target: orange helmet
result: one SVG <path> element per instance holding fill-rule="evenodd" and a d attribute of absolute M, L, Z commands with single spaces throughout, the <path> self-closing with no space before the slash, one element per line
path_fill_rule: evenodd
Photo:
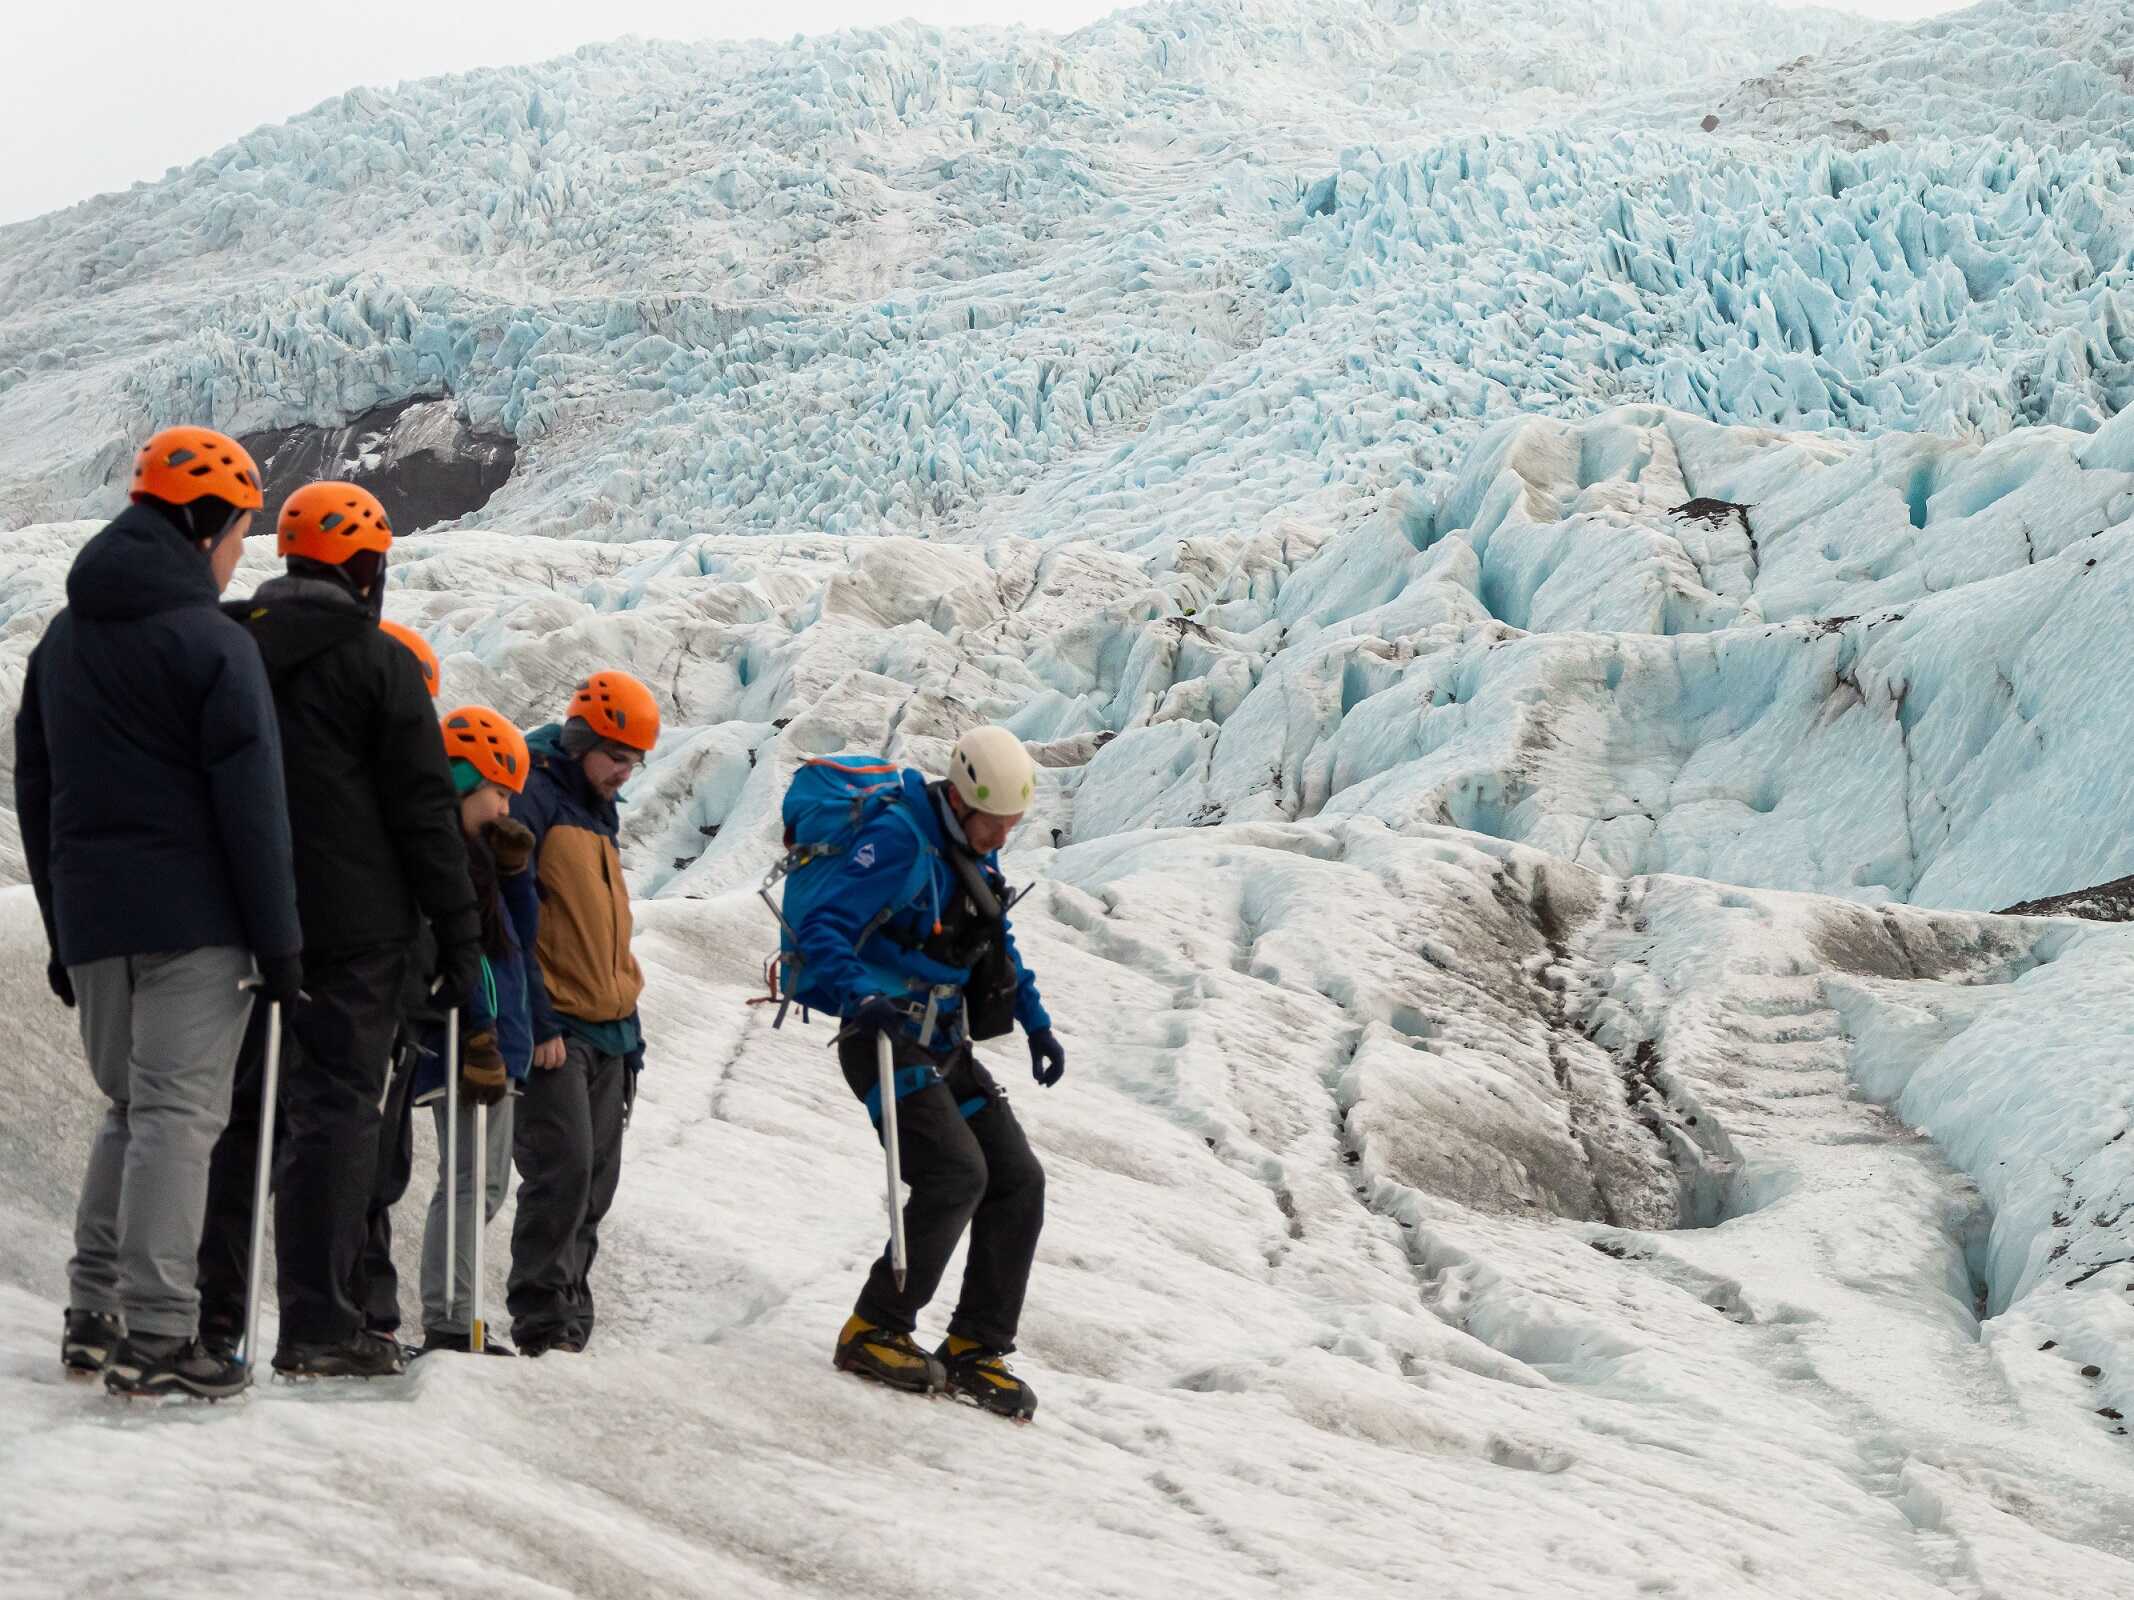
<path fill-rule="evenodd" d="M 518 729 L 498 713 L 481 705 L 469 705 L 449 713 L 441 720 L 442 735 L 448 756 L 467 761 L 483 779 L 517 794 L 523 790 L 530 762 L 528 744 Z"/>
<path fill-rule="evenodd" d="M 305 485 L 290 496 L 281 510 L 278 526 L 278 553 L 284 557 L 300 557 L 339 567 L 359 552 L 369 551 L 384 555 L 393 539 L 383 507 L 372 493 L 350 482 L 319 481 Z"/>
<path fill-rule="evenodd" d="M 579 685 L 568 706 L 566 719 L 582 719 L 602 738 L 645 752 L 651 752 L 660 733 L 660 711 L 654 696 L 645 684 L 629 674 L 611 670 L 594 673 Z"/>
<path fill-rule="evenodd" d="M 137 454 L 130 496 L 136 503 L 146 496 L 180 506 L 212 495 L 242 510 L 259 510 L 264 504 L 259 470 L 250 454 L 238 442 L 216 431 L 199 427 L 179 426 L 156 432 Z"/>
<path fill-rule="evenodd" d="M 409 650 L 415 657 L 421 670 L 425 686 L 433 699 L 439 694 L 441 671 L 439 659 L 434 650 L 422 636 L 412 629 L 392 621 L 380 619 L 379 628 Z"/>

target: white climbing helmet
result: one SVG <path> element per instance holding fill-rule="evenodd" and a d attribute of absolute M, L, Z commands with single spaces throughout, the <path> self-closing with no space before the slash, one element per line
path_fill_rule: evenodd
<path fill-rule="evenodd" d="M 950 756 L 950 780 L 967 807 L 995 816 L 1014 816 L 1026 813 L 1034 796 L 1036 765 L 1019 739 L 1005 728 L 986 726 L 970 730 L 959 738 Z"/>

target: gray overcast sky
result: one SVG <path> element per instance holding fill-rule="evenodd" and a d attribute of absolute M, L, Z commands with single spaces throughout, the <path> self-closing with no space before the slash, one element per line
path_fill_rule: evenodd
<path fill-rule="evenodd" d="M 193 161 L 259 125 L 284 120 L 358 84 L 382 85 L 470 68 L 542 60 L 596 40 L 627 34 L 678 38 L 787 36 L 910 17 L 941 24 L 1020 22 L 1060 32 L 1120 8 L 1121 0 L 715 0 L 378 0 L 347 7 L 310 0 L 258 0 L 175 8 L 163 0 L 77 0 L 19 8 L 6 25 L 13 71 L 0 122 L 0 224 L 32 217 Z M 1955 9 L 1969 0 L 1828 0 L 1842 9 L 1888 18 L 1915 18 Z"/>

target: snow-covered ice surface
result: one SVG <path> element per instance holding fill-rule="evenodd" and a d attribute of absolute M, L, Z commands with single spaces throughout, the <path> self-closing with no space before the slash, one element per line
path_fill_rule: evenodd
<path fill-rule="evenodd" d="M 477 513 L 398 543 L 388 609 L 439 646 L 448 694 L 542 721 L 591 666 L 623 665 L 659 688 L 670 730 L 626 806 L 625 859 L 639 897 L 652 1062 L 600 1266 L 601 1342 L 580 1360 L 437 1364 L 400 1403 L 265 1390 L 240 1407 L 134 1415 L 59 1382 L 52 1346 L 90 1101 L 24 889 L 0 899 L 0 1541 L 10 1593 L 218 1594 L 306 1585 L 363 1595 L 2134 1595 L 2133 931 L 1988 912 L 2134 874 L 2134 724 L 2119 641 L 2134 606 L 2134 167 L 2125 144 L 2126 16 L 2118 4 L 2004 0 L 1906 31 L 1742 3 L 1180 0 L 1060 37 L 905 26 L 775 46 L 604 45 L 552 64 L 343 97 L 164 180 L 0 233 L 0 701 L 150 423 L 331 427 L 419 395 L 519 444 L 513 475 Z M 827 1346 L 882 1229 L 873 1146 L 812 1031 L 754 1009 L 782 785 L 803 755 L 864 747 L 932 766 L 965 726 L 1007 720 L 1044 768 L 1010 865 L 1038 887 L 1017 918 L 1074 1061 L 1063 1086 L 1014 1096 L 1051 1178 L 1022 1362 L 1043 1403 L 1031 1430 L 836 1379 Z M 0 809 L 0 883 L 23 877 L 13 817 Z"/>
<path fill-rule="evenodd" d="M 1023 923 L 1077 1063 L 1061 1090 L 1015 1094 L 1050 1171 L 1049 1214 L 1022 1357 L 1045 1401 L 1035 1428 L 882 1394 L 828 1372 L 825 1344 L 881 1231 L 865 1124 L 825 1077 L 821 1028 L 773 1033 L 746 1004 L 763 917 L 744 895 L 647 905 L 648 1022 L 658 1045 L 601 1271 L 611 1322 L 585 1359 L 436 1365 L 407 1404 L 264 1391 L 239 1409 L 123 1416 L 61 1381 L 51 1349 L 69 1182 L 90 1114 L 56 1009 L 36 1004 L 35 920 L 19 889 L 7 895 L 9 1005 L 31 1034 L 4 1083 L 9 1273 L 0 1308 L 10 1498 L 0 1543 L 17 1594 L 62 1594 L 84 1569 L 114 1590 L 174 1595 L 309 1580 L 345 1593 L 814 1594 L 1369 1594 L 2134 1595 L 2126 1441 L 2098 1411 L 2134 1403 L 2128 1266 L 2092 1273 L 2134 1188 L 2123 1086 L 2094 1068 L 2134 1048 L 2123 1003 L 2134 943 L 2118 932 L 1735 892 L 1680 879 L 1609 880 L 1464 833 L 1347 821 L 1108 839 L 1016 865 L 1044 873 Z"/>

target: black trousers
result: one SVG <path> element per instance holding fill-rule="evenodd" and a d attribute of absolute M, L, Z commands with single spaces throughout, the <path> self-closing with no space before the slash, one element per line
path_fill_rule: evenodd
<path fill-rule="evenodd" d="M 352 1297 L 369 1329 L 384 1334 L 396 1333 L 402 1321 L 396 1270 L 392 1258 L 392 1208 L 405 1197 L 412 1171 L 412 1092 L 419 1055 L 411 1032 L 404 1025 L 396 1036 L 389 1058 L 389 1081 L 381 1120 L 377 1161 L 368 1209 L 365 1242 L 359 1258 Z"/>
<path fill-rule="evenodd" d="M 560 1068 L 533 1068 L 515 1108 L 513 1159 L 520 1176 L 507 1295 L 514 1342 L 544 1344 L 566 1337 L 588 1344 L 597 1320 L 589 1276 L 599 1249 L 598 1231 L 613 1202 L 621 1173 L 624 1127 L 632 1088 L 626 1060 L 566 1035 L 566 1060 Z"/>
<path fill-rule="evenodd" d="M 1044 1217 L 1044 1171 L 998 1085 L 965 1045 L 939 1064 L 940 1080 L 897 1101 L 900 1166 L 910 1192 L 904 1211 L 908 1264 L 906 1288 L 898 1292 L 888 1250 L 876 1261 L 855 1305 L 855 1313 L 873 1325 L 909 1333 L 936 1292 L 967 1226 L 971 1241 L 959 1301 L 947 1331 L 999 1353 L 1012 1351 Z M 863 1100 L 879 1084 L 875 1036 L 850 1037 L 839 1045 L 840 1065 L 854 1094 Z M 901 1039 L 894 1050 L 897 1067 L 934 1059 Z M 977 1099 L 984 1105 L 966 1119 L 959 1107 Z"/>
<path fill-rule="evenodd" d="M 408 952 L 397 947 L 305 962 L 304 996 L 285 1016 L 274 1172 L 277 1283 L 283 1345 L 343 1343 L 365 1326 L 356 1295 L 379 1159 L 380 1109 Z M 252 1186 L 260 1133 L 259 1091 L 264 1065 L 264 1007 L 259 1007 L 240 1059 L 230 1121 L 215 1149 L 200 1260 L 203 1328 L 234 1331 L 242 1325 L 252 1212 Z"/>
<path fill-rule="evenodd" d="M 213 1150 L 198 1265 L 201 1337 L 235 1341 L 243 1334 L 256 1163 L 260 1134 L 261 1094 L 268 1006 L 262 1002 L 254 1006 L 240 1050 L 233 1085 L 230 1117 Z"/>

